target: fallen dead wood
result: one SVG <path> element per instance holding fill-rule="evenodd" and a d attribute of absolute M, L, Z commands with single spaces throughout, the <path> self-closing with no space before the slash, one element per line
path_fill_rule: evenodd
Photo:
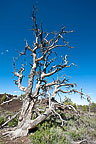
<path fill-rule="evenodd" d="M 15 118 L 20 112 L 21 111 L 18 112 L 10 118 L 10 119 L 0 126 L 0 128 L 2 128 Z"/>

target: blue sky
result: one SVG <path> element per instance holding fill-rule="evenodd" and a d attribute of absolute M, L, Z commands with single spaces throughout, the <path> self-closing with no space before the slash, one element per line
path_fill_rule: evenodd
<path fill-rule="evenodd" d="M 38 12 L 37 17 L 38 15 L 38 22 L 43 23 L 43 24 L 45 31 L 52 31 L 59 30 L 62 25 L 66 26 L 67 31 L 68 30 L 75 30 L 75 32 L 67 36 L 66 39 L 69 40 L 71 45 L 75 47 L 75 48 L 69 51 L 68 52 L 71 62 L 72 62 L 76 63 L 79 67 L 80 68 L 75 68 L 68 71 L 68 75 L 72 77 L 72 82 L 76 82 L 80 91 L 81 86 L 82 87 L 84 92 L 90 95 L 92 99 L 92 100 L 96 102 L 96 47 L 96 0 L 42 0 L 38 0 L 38 2 L 35 2 L 35 0 L 8 0 L 4 0 L 0 2 L 0 93 L 2 93 L 7 92 L 5 93 L 20 94 L 18 89 L 15 85 L 13 81 L 14 80 L 12 72 L 13 71 L 12 60 L 13 56 L 17 56 L 17 54 L 16 50 L 20 50 L 24 49 L 24 38 L 28 39 L 30 43 L 33 37 L 32 32 L 28 30 L 31 28 L 32 24 L 31 16 L 32 14 L 32 10 L 33 4 L 37 3 Z M 74 102 L 81 103 L 86 103 L 84 100 L 83 102 L 75 95 L 73 98 Z"/>

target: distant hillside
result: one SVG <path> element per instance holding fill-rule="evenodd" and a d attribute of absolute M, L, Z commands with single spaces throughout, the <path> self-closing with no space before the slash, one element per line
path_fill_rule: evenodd
<path fill-rule="evenodd" d="M 13 95 L 4 93 L 5 94 L 0 94 L 0 106 L 2 108 L 9 111 L 14 112 L 18 111 L 22 106 L 22 100 L 20 99 L 16 99 L 18 96 L 17 95 Z M 36 107 L 39 105 L 41 105 L 45 107 L 45 106 L 49 105 L 49 99 L 47 98 L 43 99 L 45 98 L 41 99 L 39 99 L 37 103 Z M 79 108 L 77 109 L 81 111 L 88 112 L 89 110 L 89 106 L 87 105 L 82 105 L 84 106 L 80 105 L 75 106 Z M 93 102 L 90 107 L 90 112 L 95 113 L 96 113 L 96 103 Z M 2 105 L 1 104 L 2 103 L 6 101 L 10 101 L 9 102 Z M 13 99 L 14 97 L 15 99 Z"/>

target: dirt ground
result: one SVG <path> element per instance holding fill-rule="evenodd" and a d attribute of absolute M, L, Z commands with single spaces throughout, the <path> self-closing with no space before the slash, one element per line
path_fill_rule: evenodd
<path fill-rule="evenodd" d="M 24 137 L 22 137 L 12 140 L 8 137 L 5 137 L 1 135 L 4 133 L 5 129 L 2 130 L 0 130 L 0 144 L 31 144 L 30 140 L 28 136 Z"/>
<path fill-rule="evenodd" d="M 22 101 L 19 99 L 14 99 L 14 100 L 8 103 L 1 105 L 0 106 L 2 108 L 5 110 L 12 112 L 16 112 L 17 111 L 21 108 L 22 104 Z M 0 105 L 2 103 L 1 100 L 1 99 L 3 95 L 4 94 L 0 94 Z M 13 95 L 8 94 L 8 96 L 11 100 L 13 97 Z M 16 97 L 16 96 L 15 95 L 15 97 Z"/>

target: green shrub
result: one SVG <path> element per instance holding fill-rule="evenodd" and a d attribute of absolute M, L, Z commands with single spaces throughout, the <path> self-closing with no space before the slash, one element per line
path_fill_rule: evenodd
<path fill-rule="evenodd" d="M 87 105 L 83 105 L 82 108 L 82 109 L 84 112 L 88 112 Z"/>
<path fill-rule="evenodd" d="M 68 99 L 65 95 L 64 104 L 65 105 L 71 105 L 76 109 L 77 109 L 77 105 L 74 103 L 72 101 L 69 97 Z"/>
<path fill-rule="evenodd" d="M 1 125 L 5 122 L 3 117 L 0 117 L 0 125 Z"/>
<path fill-rule="evenodd" d="M 10 127 L 16 126 L 18 124 L 18 120 L 19 119 L 15 118 L 9 122 L 8 125 Z"/>
<path fill-rule="evenodd" d="M 6 93 L 4 93 L 1 99 L 1 102 L 4 102 L 6 99 Z"/>
<path fill-rule="evenodd" d="M 92 108 L 96 108 L 96 103 L 92 102 L 91 105 Z"/>
<path fill-rule="evenodd" d="M 91 113 L 92 112 L 96 112 L 96 103 L 92 102 L 90 106 Z"/>
<path fill-rule="evenodd" d="M 96 130 L 92 129 L 92 130 L 88 132 L 90 133 L 88 133 L 91 138 L 95 138 L 94 137 L 96 138 Z"/>
<path fill-rule="evenodd" d="M 75 109 L 77 109 L 77 105 L 74 103 L 73 105 Z"/>
<path fill-rule="evenodd" d="M 38 125 L 38 127 L 34 130 L 36 131 L 33 131 L 34 133 L 30 135 L 31 143 L 32 144 L 64 144 L 62 143 L 66 144 L 70 144 L 70 142 L 74 142 L 82 140 L 87 138 L 88 137 L 93 138 L 91 139 L 96 139 L 96 118 L 95 116 L 91 116 L 91 118 L 88 118 L 88 115 L 81 115 L 81 116 L 77 118 L 79 119 L 74 118 L 76 119 L 73 118 L 70 119 L 70 117 L 72 117 L 72 114 L 68 113 L 66 113 L 65 116 L 68 117 L 69 117 L 68 121 L 67 119 L 67 123 L 65 126 L 65 123 L 63 127 L 64 128 L 60 127 L 60 123 L 61 122 L 57 123 L 54 122 L 58 120 L 56 119 L 51 119 L 50 121 L 48 120 Z"/>
<path fill-rule="evenodd" d="M 44 123 L 40 124 L 39 123 L 38 129 L 34 132 L 35 133 L 31 135 L 30 138 L 32 140 L 32 144 L 54 144 L 58 143 L 59 144 L 64 144 L 62 143 L 67 144 L 67 142 L 66 138 L 63 133 L 63 129 L 58 127 L 54 127 L 56 126 L 51 124 L 53 123 L 45 121 Z"/>
<path fill-rule="evenodd" d="M 71 137 L 73 140 L 73 141 L 77 141 L 80 140 L 80 133 L 79 133 L 74 130 L 75 131 L 73 131 L 69 133 Z"/>

